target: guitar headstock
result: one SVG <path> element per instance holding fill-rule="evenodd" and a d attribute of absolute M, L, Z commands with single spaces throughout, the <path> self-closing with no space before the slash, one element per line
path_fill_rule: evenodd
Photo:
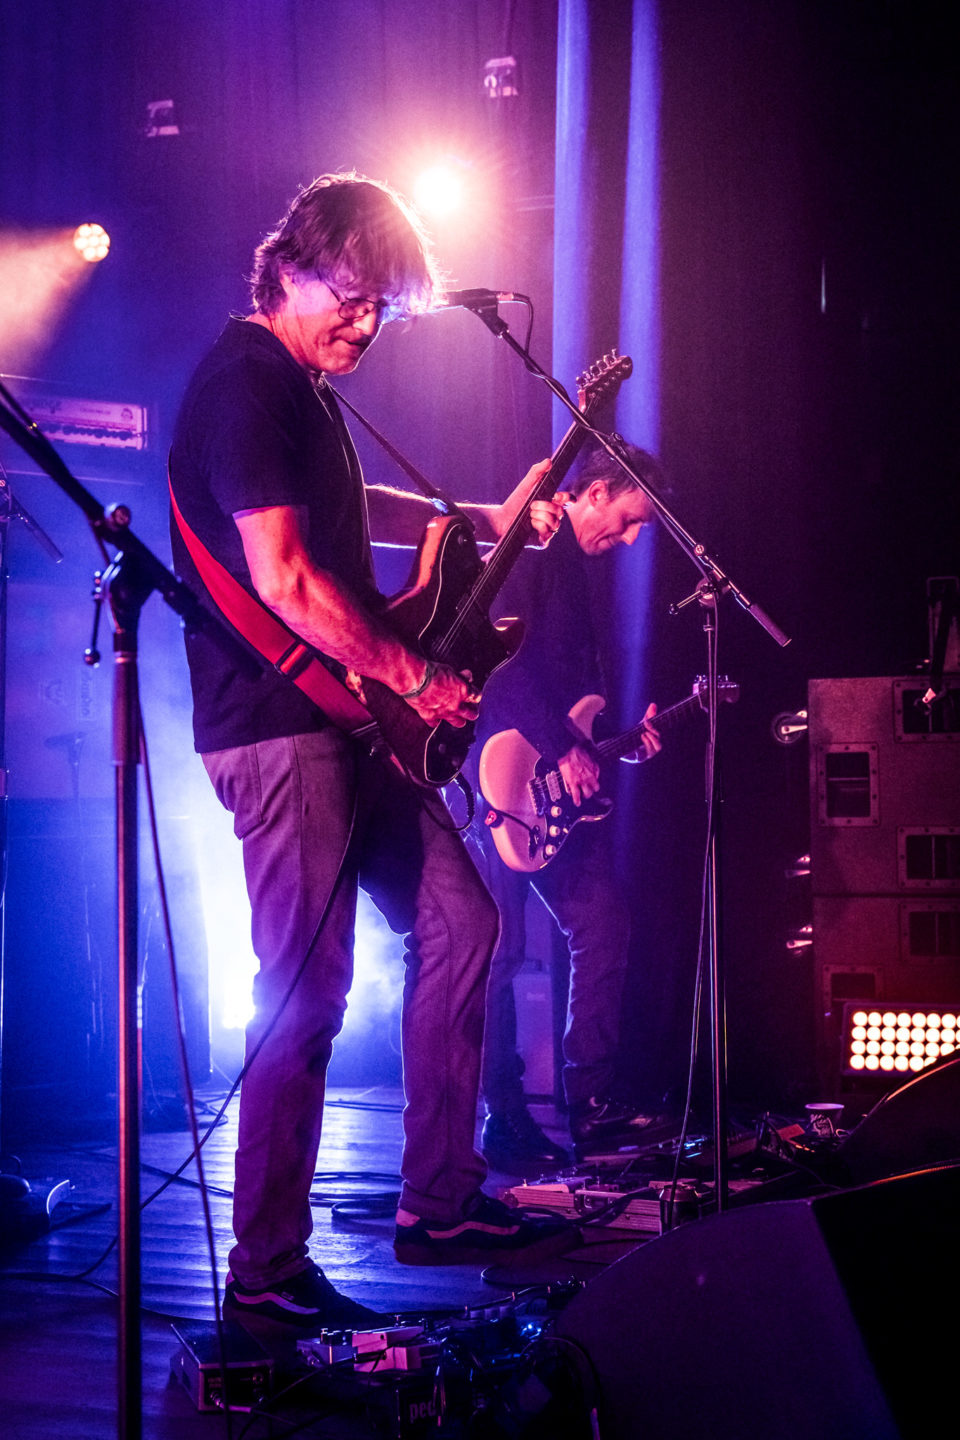
<path fill-rule="evenodd" d="M 732 681 L 725 675 L 717 676 L 717 694 L 720 701 L 731 703 L 736 703 L 740 697 L 740 684 Z M 699 698 L 702 706 L 706 708 L 708 693 L 708 681 L 706 676 L 700 675 L 695 678 L 693 686 L 693 694 Z"/>
<path fill-rule="evenodd" d="M 616 392 L 620 384 L 631 375 L 633 367 L 632 359 L 627 356 L 620 356 L 614 348 L 577 377 L 578 403 L 581 412 L 585 413 Z"/>

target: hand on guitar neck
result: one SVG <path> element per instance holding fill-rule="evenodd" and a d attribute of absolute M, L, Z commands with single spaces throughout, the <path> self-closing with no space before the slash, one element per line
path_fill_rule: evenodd
<path fill-rule="evenodd" d="M 600 790 L 600 771 L 598 759 L 585 735 L 583 743 L 577 742 L 558 760 L 557 765 L 567 793 L 574 806 L 578 808 Z M 657 705 L 651 702 L 644 715 L 640 747 L 623 758 L 630 761 L 638 761 L 652 758 L 663 747 L 658 731 L 650 723 L 656 715 Z"/>

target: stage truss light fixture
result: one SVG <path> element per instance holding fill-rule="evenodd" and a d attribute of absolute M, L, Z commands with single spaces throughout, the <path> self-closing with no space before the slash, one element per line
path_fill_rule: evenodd
<path fill-rule="evenodd" d="M 104 259 L 110 250 L 110 237 L 102 226 L 96 223 L 84 223 L 77 227 L 73 236 L 73 245 L 84 260 L 90 263 L 95 263 Z"/>
<path fill-rule="evenodd" d="M 847 1003 L 844 1007 L 842 1036 L 843 1050 L 842 1070 L 846 1075 L 903 1076 L 916 1073 L 959 1051 L 960 1000 L 956 1005 L 932 1007 L 927 1004 L 897 1001 L 884 1004 Z"/>
<path fill-rule="evenodd" d="M 175 103 L 172 98 L 147 103 L 147 121 L 144 131 L 146 138 L 151 139 L 180 136 L 181 131 L 177 120 Z"/>
<path fill-rule="evenodd" d="M 490 59 L 484 64 L 482 81 L 484 93 L 488 100 L 498 101 L 518 98 L 519 92 L 517 59 L 512 55 Z"/>

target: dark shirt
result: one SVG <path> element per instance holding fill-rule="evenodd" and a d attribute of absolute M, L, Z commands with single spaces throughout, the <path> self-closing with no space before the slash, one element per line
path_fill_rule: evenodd
<path fill-rule="evenodd" d="M 557 534 L 543 552 L 525 548 L 491 608 L 494 616 L 518 616 L 525 621 L 525 637 L 519 652 L 489 680 L 484 690 L 478 729 L 478 745 L 496 731 L 516 727 L 540 753 L 554 760 L 569 749 L 574 737 L 563 722 L 568 711 L 585 693 L 605 693 L 590 605 L 584 556 L 578 545 L 569 519 L 565 517 Z"/>
<path fill-rule="evenodd" d="M 275 336 L 260 325 L 231 319 L 188 383 L 177 421 L 171 452 L 171 479 L 183 516 L 216 559 L 252 590 L 235 512 L 282 505 L 308 507 L 308 546 L 314 562 L 350 585 L 364 602 L 376 603 L 364 494 L 359 462 L 331 392 L 321 381 L 318 387 Z M 267 666 L 249 672 L 231 660 L 207 633 L 187 632 L 186 644 L 194 702 L 194 735 L 197 751 L 212 751 L 325 728 L 329 720 L 292 683 Z M 179 575 L 199 595 L 206 593 L 175 523 L 171 527 L 174 562 Z"/>

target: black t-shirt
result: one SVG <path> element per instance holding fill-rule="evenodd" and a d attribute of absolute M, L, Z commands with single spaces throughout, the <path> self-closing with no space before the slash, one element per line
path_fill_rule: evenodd
<path fill-rule="evenodd" d="M 518 616 L 525 621 L 525 638 L 517 655 L 491 677 L 484 690 L 478 726 L 478 743 L 504 728 L 517 728 L 539 752 L 554 760 L 569 749 L 573 737 L 563 722 L 568 711 L 585 693 L 605 693 L 591 613 L 584 558 L 568 519 L 564 517 L 559 530 L 545 550 L 524 549 L 491 608 L 496 616 Z"/>
<path fill-rule="evenodd" d="M 171 452 L 171 478 L 185 520 L 217 560 L 247 587 L 252 588 L 234 513 L 248 509 L 284 505 L 308 507 L 310 552 L 318 566 L 334 573 L 354 589 L 365 603 L 376 604 L 364 493 L 359 462 L 333 396 L 322 380 L 315 389 L 310 377 L 272 333 L 259 325 L 232 318 L 189 382 L 177 420 Z M 186 644 L 194 702 L 194 734 L 197 751 L 206 752 L 324 728 L 330 721 L 294 685 L 265 664 L 257 674 L 234 663 L 207 633 L 187 632 Z M 200 596 L 205 590 L 174 522 L 171 527 L 174 562 L 179 575 Z"/>

